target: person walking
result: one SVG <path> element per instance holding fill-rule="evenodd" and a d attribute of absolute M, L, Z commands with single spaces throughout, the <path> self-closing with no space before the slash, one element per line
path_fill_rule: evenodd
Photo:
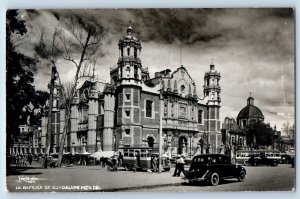
<path fill-rule="evenodd" d="M 178 170 L 179 170 L 180 156 L 179 154 L 178 154 L 175 161 L 175 168 L 173 176 L 174 177 L 178 176 L 177 175 Z"/>
<path fill-rule="evenodd" d="M 47 153 L 44 157 L 44 168 L 47 168 L 48 160 Z"/>
<path fill-rule="evenodd" d="M 177 175 L 179 177 L 182 171 L 183 173 L 184 171 L 184 164 L 185 164 L 184 160 L 184 156 L 183 153 L 179 159 L 179 163 L 178 167 L 179 167 Z"/>
<path fill-rule="evenodd" d="M 156 172 L 157 172 L 158 169 L 157 168 L 158 163 L 157 165 L 158 159 L 156 155 L 154 155 L 152 163 L 153 171 Z"/>
<path fill-rule="evenodd" d="M 32 162 L 33 158 L 31 154 L 29 154 L 28 159 L 29 165 L 32 165 Z"/>

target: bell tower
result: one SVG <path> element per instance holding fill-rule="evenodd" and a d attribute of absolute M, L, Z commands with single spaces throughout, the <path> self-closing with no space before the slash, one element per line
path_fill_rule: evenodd
<path fill-rule="evenodd" d="M 220 115 L 221 99 L 220 95 L 221 89 L 219 82 L 221 77 L 220 72 L 216 71 L 215 66 L 213 62 L 213 60 L 210 65 L 210 69 L 209 71 L 205 73 L 204 80 L 204 100 L 206 101 L 207 105 L 207 125 L 208 139 L 210 147 L 211 153 L 220 153 L 221 151 L 221 147 L 222 143 L 221 139 L 220 122 Z"/>
<path fill-rule="evenodd" d="M 133 34 L 134 30 L 130 25 L 127 30 L 127 35 L 124 36 L 119 42 L 118 46 L 119 46 L 118 72 L 118 79 L 121 85 L 140 85 L 141 83 L 141 74 L 142 66 L 140 56 L 142 47 L 140 42 Z"/>
<path fill-rule="evenodd" d="M 208 103 L 208 105 L 221 105 L 221 99 L 220 95 L 221 89 L 219 82 L 221 77 L 220 72 L 216 71 L 215 68 L 213 61 L 212 60 L 210 67 L 210 71 L 206 72 L 204 78 L 204 98 L 206 98 Z"/>
<path fill-rule="evenodd" d="M 117 66 L 118 67 L 111 70 L 111 75 L 112 83 L 115 87 L 116 93 L 115 92 L 116 100 L 116 127 L 113 134 L 113 144 L 116 150 L 121 145 L 130 146 L 134 145 L 136 146 L 140 145 L 138 137 L 139 138 L 142 132 L 141 119 L 141 94 L 142 86 L 143 82 L 147 80 L 149 76 L 147 69 L 142 67 L 141 58 L 140 59 L 141 51 L 142 47 L 140 41 L 133 35 L 134 31 L 130 25 L 127 30 L 127 34 L 121 38 L 118 45 L 119 55 Z"/>

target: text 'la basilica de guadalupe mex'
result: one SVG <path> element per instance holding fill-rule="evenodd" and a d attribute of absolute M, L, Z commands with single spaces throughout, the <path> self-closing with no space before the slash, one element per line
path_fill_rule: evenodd
<path fill-rule="evenodd" d="M 294 52 L 294 10 L 287 8 L 257 9 L 152 9 L 80 10 L 8 10 L 6 16 L 6 80 L 6 172 L 7 190 L 17 192 L 150 191 L 290 191 L 295 189 L 295 138 L 294 111 L 295 107 Z"/>

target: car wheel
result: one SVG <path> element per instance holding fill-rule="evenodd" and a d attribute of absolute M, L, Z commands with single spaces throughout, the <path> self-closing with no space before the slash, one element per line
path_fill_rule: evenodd
<path fill-rule="evenodd" d="M 273 166 L 277 167 L 275 166 L 277 166 L 277 162 L 275 160 L 273 163 Z"/>
<path fill-rule="evenodd" d="M 125 170 L 127 171 L 131 170 L 130 165 L 129 164 L 125 164 Z"/>
<path fill-rule="evenodd" d="M 241 171 L 238 177 L 238 181 L 241 182 L 243 182 L 245 179 L 245 172 L 243 171 Z"/>
<path fill-rule="evenodd" d="M 219 184 L 220 179 L 218 174 L 216 173 L 212 173 L 212 175 L 210 177 L 210 184 L 213 186 L 215 186 Z"/>
<path fill-rule="evenodd" d="M 249 161 L 247 160 L 244 161 L 244 166 L 249 166 Z"/>

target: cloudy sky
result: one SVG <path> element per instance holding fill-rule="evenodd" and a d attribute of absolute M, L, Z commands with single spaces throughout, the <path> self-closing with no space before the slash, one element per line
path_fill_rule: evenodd
<path fill-rule="evenodd" d="M 113 9 L 111 10 L 41 10 L 21 11 L 22 18 L 26 20 L 30 37 L 29 41 L 20 46 L 21 51 L 30 56 L 37 56 L 33 46 L 37 42 L 41 29 L 50 36 L 55 28 L 65 30 L 66 28 L 65 22 L 68 17 L 76 15 L 83 19 L 104 27 L 106 33 L 103 38 L 101 48 L 103 55 L 97 60 L 96 73 L 99 78 L 108 82 L 110 67 L 116 66 L 118 57 L 118 41 L 126 32 L 127 27 L 131 25 L 134 29 L 134 34 L 142 42 L 142 62 L 144 67 L 148 67 L 152 78 L 155 72 L 167 68 L 173 71 L 181 65 L 185 66 L 196 83 L 198 96 L 203 97 L 203 78 L 213 58 L 217 70 L 221 72 L 222 101 L 221 118 L 230 117 L 236 118 L 240 110 L 245 106 L 250 91 L 255 100 L 255 105 L 261 109 L 265 116 L 265 121 L 280 130 L 283 123 L 287 122 L 294 123 L 295 92 L 294 49 L 294 9 L 172 9 L 156 10 L 150 9 L 142 10 L 138 9 L 128 10 Z M 39 61 L 39 70 L 36 76 L 35 85 L 37 89 L 46 90 L 50 76 L 50 68 L 46 61 Z M 75 70 L 74 65 L 58 57 L 57 66 L 62 78 L 66 82 L 72 79 Z"/>

